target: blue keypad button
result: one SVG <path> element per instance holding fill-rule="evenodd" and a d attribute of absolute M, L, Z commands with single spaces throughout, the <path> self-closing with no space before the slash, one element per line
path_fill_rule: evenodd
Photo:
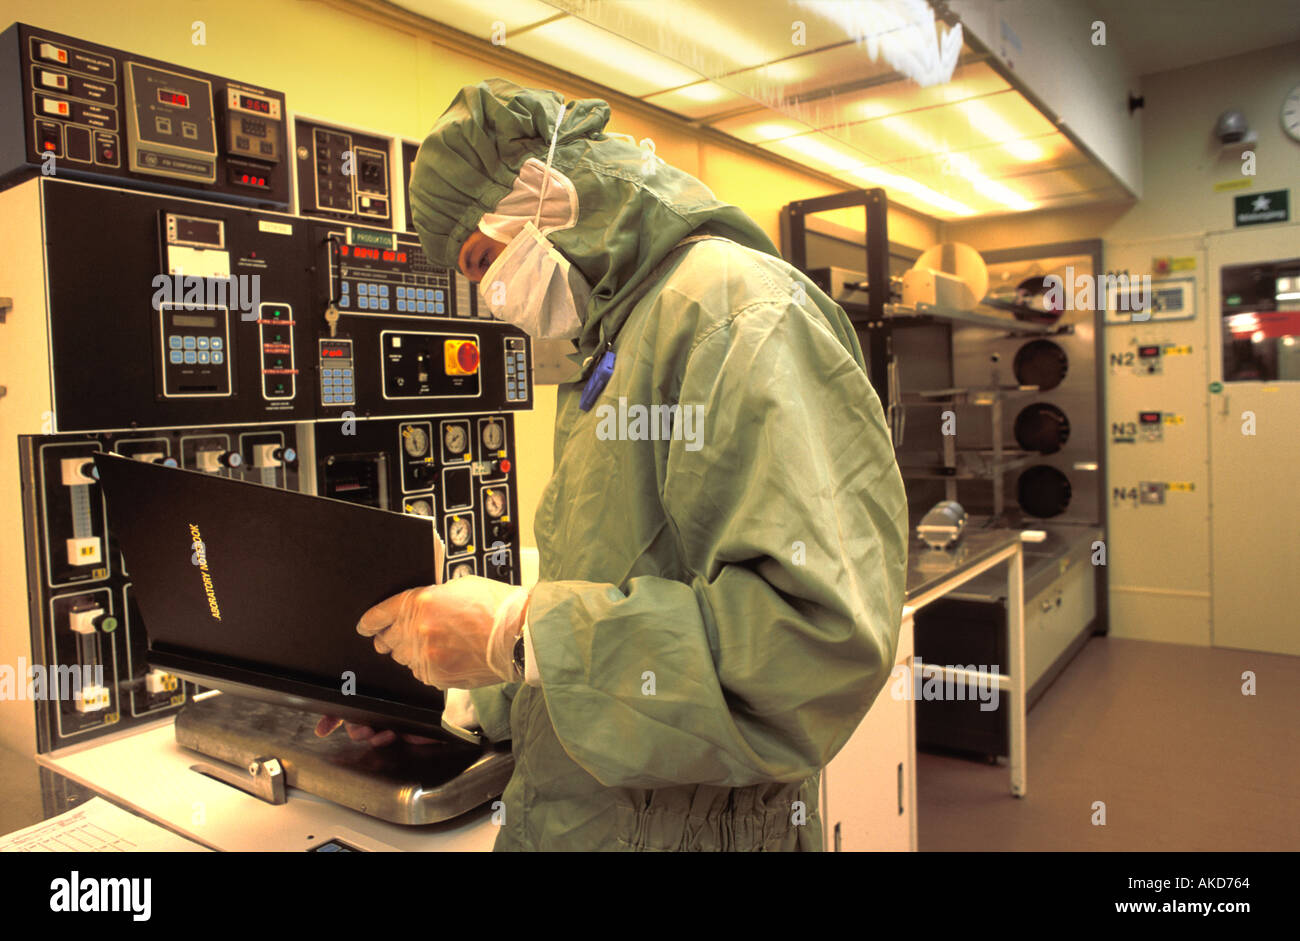
<path fill-rule="evenodd" d="M 346 294 L 350 292 L 350 283 L 347 281 L 341 281 L 341 293 Z"/>
<path fill-rule="evenodd" d="M 424 300 L 426 296 L 426 292 L 424 288 L 416 288 L 415 295 L 417 300 Z"/>
<path fill-rule="evenodd" d="M 179 350 L 173 350 L 169 352 L 169 362 L 175 364 L 179 364 L 183 362 L 184 353 Z"/>
<path fill-rule="evenodd" d="M 329 377 L 333 375 L 335 370 L 326 368 L 322 370 L 322 376 Z"/>
<path fill-rule="evenodd" d="M 197 348 L 200 350 L 205 350 L 209 348 L 209 338 L 201 336 L 197 338 Z"/>
<path fill-rule="evenodd" d="M 380 301 L 380 305 L 382 310 L 388 310 L 390 305 L 389 298 L 383 297 Z"/>
<path fill-rule="evenodd" d="M 184 349 L 188 350 L 192 350 L 196 349 L 196 338 L 192 336 L 185 336 L 183 342 Z"/>
<path fill-rule="evenodd" d="M 444 292 L 441 290 L 436 290 L 433 292 L 435 300 L 440 301 L 440 302 L 444 300 Z"/>
<path fill-rule="evenodd" d="M 389 296 L 390 290 L 389 285 L 385 284 L 380 284 L 380 294 L 385 297 Z"/>
<path fill-rule="evenodd" d="M 367 291 L 370 295 L 374 296 L 378 296 L 379 292 L 377 284 L 373 283 L 367 283 Z"/>
<path fill-rule="evenodd" d="M 396 289 L 396 296 L 399 298 L 406 298 L 406 287 L 399 285 Z"/>
<path fill-rule="evenodd" d="M 353 370 L 349 368 L 341 369 L 342 376 L 346 378 L 350 378 L 353 374 Z"/>
<path fill-rule="evenodd" d="M 396 303 L 398 311 L 407 311 L 407 302 L 402 299 L 398 299 Z"/>
<path fill-rule="evenodd" d="M 221 365 L 224 361 L 224 353 L 220 351 L 213 351 L 211 354 L 211 362 L 216 365 Z"/>
<path fill-rule="evenodd" d="M 189 364 L 193 364 L 197 362 L 197 356 L 196 352 L 191 350 L 192 351 L 185 351 L 184 354 L 185 363 Z"/>
<path fill-rule="evenodd" d="M 182 338 L 178 335 L 171 335 L 168 339 L 168 345 L 170 349 L 177 350 L 182 348 Z"/>
<path fill-rule="evenodd" d="M 218 336 L 214 336 L 210 338 L 210 343 L 211 349 L 216 350 L 223 349 L 224 342 L 222 337 Z"/>
<path fill-rule="evenodd" d="M 417 312 L 422 313 L 426 312 L 426 302 L 418 302 L 417 307 Z"/>
<path fill-rule="evenodd" d="M 207 350 L 197 352 L 197 360 L 199 364 L 208 364 L 210 361 L 210 354 Z"/>
<path fill-rule="evenodd" d="M 323 400 L 325 404 L 333 404 L 335 400 L 333 395 L 327 394 L 323 396 Z"/>
<path fill-rule="evenodd" d="M 359 307 L 362 309 L 370 309 L 370 302 L 369 297 L 363 296 L 359 298 Z"/>
<path fill-rule="evenodd" d="M 340 306 L 345 308 L 350 306 L 350 300 L 349 296 L 345 295 L 340 298 Z"/>
<path fill-rule="evenodd" d="M 445 308 L 443 303 L 438 303 L 434 305 L 434 309 L 436 313 L 443 313 Z"/>

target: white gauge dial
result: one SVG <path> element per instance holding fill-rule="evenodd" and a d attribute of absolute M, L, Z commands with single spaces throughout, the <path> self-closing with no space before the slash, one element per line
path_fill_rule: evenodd
<path fill-rule="evenodd" d="M 445 446 L 448 451 L 459 455 L 464 453 L 467 445 L 467 437 L 465 429 L 462 425 L 451 425 L 446 427 L 444 434 L 444 442 Z"/>
<path fill-rule="evenodd" d="M 507 504 L 505 492 L 497 489 L 490 489 L 484 492 L 484 509 L 488 516 L 494 518 L 498 518 L 505 513 Z"/>
<path fill-rule="evenodd" d="M 453 517 L 448 528 L 448 539 L 451 544 L 457 547 L 463 547 L 468 544 L 471 537 L 471 526 L 467 517 Z"/>
<path fill-rule="evenodd" d="M 402 435 L 406 452 L 413 457 L 423 456 L 428 451 L 429 439 L 428 433 L 419 426 L 409 425 L 402 428 Z"/>
<path fill-rule="evenodd" d="M 486 449 L 494 451 L 501 449 L 503 442 L 503 433 L 502 426 L 496 422 L 490 422 L 483 427 L 481 436 L 483 444 Z"/>
<path fill-rule="evenodd" d="M 472 566 L 468 563 L 460 563 L 452 567 L 450 574 L 450 579 L 456 579 L 468 576 L 473 574 Z"/>
<path fill-rule="evenodd" d="M 433 511 L 428 500 L 421 499 L 411 501 L 407 504 L 406 511 L 408 514 L 426 517 L 430 516 Z"/>

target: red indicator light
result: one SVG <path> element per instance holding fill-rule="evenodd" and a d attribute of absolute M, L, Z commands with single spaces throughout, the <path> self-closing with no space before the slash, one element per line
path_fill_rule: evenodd
<path fill-rule="evenodd" d="M 241 182 L 245 183 L 249 183 L 249 175 L 244 173 L 241 177 Z"/>
<path fill-rule="evenodd" d="M 511 469 L 511 462 L 508 460 L 502 460 L 499 462 L 500 470 L 504 473 L 508 473 Z"/>
<path fill-rule="evenodd" d="M 477 368 L 479 364 L 479 352 L 477 346 L 472 343 L 464 343 L 457 351 L 457 360 L 460 367 L 468 373 L 474 372 Z"/>

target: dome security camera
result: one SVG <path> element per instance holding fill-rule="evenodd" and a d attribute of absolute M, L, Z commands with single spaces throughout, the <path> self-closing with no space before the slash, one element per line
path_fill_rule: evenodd
<path fill-rule="evenodd" d="M 1242 112 L 1235 110 L 1227 110 L 1218 117 L 1215 127 L 1215 135 L 1223 145 L 1228 145 L 1243 142 L 1249 133 L 1249 126 L 1247 120 Z"/>

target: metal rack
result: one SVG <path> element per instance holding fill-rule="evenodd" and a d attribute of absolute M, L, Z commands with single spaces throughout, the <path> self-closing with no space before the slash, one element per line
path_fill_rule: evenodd
<path fill-rule="evenodd" d="M 1002 410 L 1003 402 L 1016 395 L 1038 393 L 1038 385 L 999 385 L 926 390 L 901 396 L 897 404 L 900 410 L 912 406 L 940 407 L 958 405 L 988 407 L 990 420 L 992 448 L 958 448 L 955 434 L 943 437 L 942 463 L 924 466 L 899 464 L 904 477 L 919 479 L 945 479 L 945 499 L 957 501 L 957 480 L 987 480 L 993 484 L 993 519 L 1000 518 L 1004 511 L 1003 479 L 1005 472 L 1026 466 L 1039 458 L 1037 452 L 1005 447 L 1001 442 Z M 896 446 L 901 445 L 904 426 L 900 421 Z"/>

